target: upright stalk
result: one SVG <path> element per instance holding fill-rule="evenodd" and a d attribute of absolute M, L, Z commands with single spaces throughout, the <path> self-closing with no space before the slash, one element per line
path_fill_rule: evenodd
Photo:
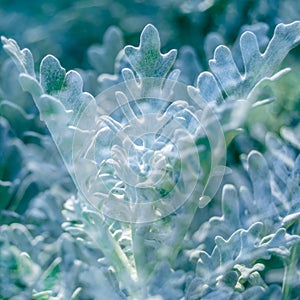
<path fill-rule="evenodd" d="M 291 290 L 293 282 L 293 279 L 296 273 L 297 269 L 297 264 L 299 260 L 300 246 L 300 244 L 296 244 L 293 248 L 291 254 L 290 259 L 285 262 L 285 268 L 283 286 L 283 300 L 288 300 L 292 299 Z M 295 225 L 293 232 L 295 234 L 299 234 L 300 232 L 300 222 L 298 221 L 299 222 Z"/>

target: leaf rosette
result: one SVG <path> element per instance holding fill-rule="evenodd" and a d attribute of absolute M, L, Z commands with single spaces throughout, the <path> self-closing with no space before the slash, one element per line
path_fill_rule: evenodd
<path fill-rule="evenodd" d="M 75 131 L 73 143 L 73 154 L 72 158 L 77 185 L 86 199 L 105 215 L 111 218 L 127 222 L 142 223 L 155 221 L 176 211 L 185 203 L 192 206 L 208 202 L 217 190 L 223 174 L 225 157 L 225 142 L 220 124 L 207 104 L 189 94 L 187 86 L 174 80 L 163 78 L 144 78 L 137 81 L 133 79 L 114 86 L 98 95 L 95 100 L 89 103 L 81 113 L 77 123 L 73 127 Z M 213 185 L 208 184 L 213 179 Z"/>

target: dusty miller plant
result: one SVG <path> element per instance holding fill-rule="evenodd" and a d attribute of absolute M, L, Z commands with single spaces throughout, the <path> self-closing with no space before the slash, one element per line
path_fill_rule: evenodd
<path fill-rule="evenodd" d="M 83 80 L 77 71 L 66 71 L 54 56 L 48 55 L 41 61 L 39 73 L 35 71 L 33 57 L 28 49 L 21 49 L 14 40 L 2 37 L 3 47 L 17 65 L 19 81 L 23 89 L 31 94 L 39 111 L 41 120 L 46 124 L 77 189 L 64 190 L 58 185 L 52 185 L 51 193 L 45 192 L 35 201 L 48 203 L 47 210 L 37 202 L 31 211 L 33 215 L 43 215 L 52 225 L 53 235 L 57 239 L 35 237 L 25 226 L 17 223 L 1 227 L 1 269 L 12 270 L 9 277 L 1 278 L 2 298 L 8 299 L 34 298 L 39 299 L 291 299 L 299 297 L 300 279 L 298 257 L 300 236 L 299 227 L 300 212 L 299 197 L 299 133 L 297 128 L 283 128 L 281 137 L 271 134 L 265 135 L 266 154 L 253 149 L 241 157 L 242 167 L 229 169 L 217 154 L 219 166 L 213 170 L 213 177 L 206 174 L 214 162 L 210 156 L 220 145 L 230 147 L 231 141 L 242 132 L 250 110 L 271 103 L 275 98 L 265 94 L 267 88 L 276 84 L 290 69 L 279 69 L 283 58 L 300 42 L 300 22 L 277 25 L 271 40 L 260 40 L 263 30 L 257 29 L 257 37 L 252 31 L 244 31 L 238 41 L 238 50 L 231 50 L 225 46 L 217 46 L 209 63 L 210 71 L 201 72 L 193 86 L 189 77 L 189 69 L 201 68 L 187 65 L 196 61 L 194 50 L 186 48 L 178 60 L 176 50 L 161 54 L 159 33 L 154 26 L 148 25 L 142 30 L 139 47 L 127 46 L 123 49 L 122 37 L 118 29 L 112 28 L 106 33 L 103 46 L 89 48 L 89 60 L 99 73 L 97 87 L 90 87 L 93 91 L 105 93 L 109 87 L 125 87 L 129 94 L 114 88 L 109 100 L 123 107 L 107 116 L 100 110 L 106 111 L 91 94 L 83 92 Z M 136 143 L 136 152 L 123 153 L 124 144 L 116 144 L 111 152 L 113 137 L 123 130 L 125 117 L 131 116 L 131 120 L 141 116 L 159 113 L 165 127 L 174 120 L 186 131 L 177 130 L 176 138 L 185 145 L 187 133 L 195 139 L 199 148 L 200 168 L 195 170 L 183 157 L 179 168 L 176 149 L 170 147 L 173 135 L 168 131 L 167 139 L 160 139 L 159 134 L 142 137 Z M 193 193 L 182 203 L 169 209 L 172 202 L 152 211 L 135 210 L 133 222 L 128 219 L 127 206 L 118 207 L 118 199 L 130 203 L 140 199 L 154 202 L 158 196 L 167 197 L 179 183 L 178 172 L 188 172 L 188 181 L 197 178 Z M 187 95 L 200 102 L 198 111 L 187 102 L 168 102 L 166 106 L 152 99 L 172 92 L 180 79 L 181 67 Z M 8 139 L 9 125 L 1 118 L 0 131 L 8 157 L 12 151 L 17 158 L 23 150 L 21 138 Z M 208 107 L 223 133 L 211 140 L 198 128 L 210 122 L 200 114 Z M 131 175 L 130 168 L 140 173 L 143 185 L 133 189 L 126 182 Z M 116 60 L 115 75 L 102 74 L 108 55 Z M 22 184 L 11 175 L 1 182 L 1 189 L 11 191 L 13 186 Z M 131 94 L 136 99 L 142 96 L 147 100 L 136 106 L 126 104 Z M 51 215 L 52 206 L 64 204 L 64 208 L 59 216 Z M 154 169 L 160 176 L 162 167 L 166 169 L 162 180 L 157 185 Z M 40 144 L 48 144 L 45 138 L 31 134 L 28 139 L 38 139 Z M 146 214 L 169 212 L 149 221 Z M 220 199 L 221 210 L 216 212 L 211 206 Z M 106 204 L 120 214 L 110 214 L 104 209 Z M 58 170 L 56 161 L 49 161 L 54 173 Z M 31 120 L 31 116 L 19 110 L 23 119 Z M 22 179 L 29 176 L 16 166 Z M 220 193 L 215 196 L 214 187 L 220 185 Z M 97 200 L 88 202 L 90 195 L 97 195 Z M 81 188 L 88 182 L 88 192 Z M 268 45 L 262 53 L 262 42 Z M 145 146 L 142 152 L 137 151 L 141 145 Z M 224 181 L 220 183 L 220 176 L 225 174 Z M 139 137 L 139 127 L 133 133 Z M 102 119 L 98 124 L 99 108 Z M 233 182 L 236 176 L 243 180 Z M 103 207 L 99 197 L 105 199 Z M 36 169 L 31 174 L 39 176 Z M 57 177 L 48 179 L 55 183 Z M 27 149 L 33 145 L 27 142 Z M 47 152 L 40 160 L 47 158 Z M 109 54 L 111 47 L 116 50 Z M 199 118 L 205 123 L 198 123 Z"/>

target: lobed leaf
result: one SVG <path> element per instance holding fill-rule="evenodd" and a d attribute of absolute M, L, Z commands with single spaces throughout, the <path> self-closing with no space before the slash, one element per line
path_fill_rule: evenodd
<path fill-rule="evenodd" d="M 176 55 L 177 54 L 176 50 L 172 50 L 165 54 L 160 54 L 160 41 L 159 34 L 156 28 L 152 25 L 147 25 L 144 29 L 141 34 L 141 38 L 139 47 L 127 46 L 124 49 L 126 55 L 131 65 L 138 75 L 140 79 L 141 78 L 153 77 L 164 78 L 170 70 L 175 61 Z"/>

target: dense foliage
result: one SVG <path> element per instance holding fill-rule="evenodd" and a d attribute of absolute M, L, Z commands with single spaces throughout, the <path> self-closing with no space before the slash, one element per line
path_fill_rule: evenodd
<path fill-rule="evenodd" d="M 173 299 L 300 299 L 300 102 L 299 73 L 300 11 L 296 0 L 224 1 L 219 0 L 203 1 L 105 1 L 66 1 L 33 1 L 21 3 L 17 1 L 0 1 L 0 27 L 4 52 L 0 54 L 1 71 L 0 78 L 0 299 Z M 85 198 L 80 186 L 98 173 L 93 169 L 94 161 L 86 160 L 83 166 L 70 149 L 74 131 L 79 132 L 77 143 L 85 145 L 90 142 L 97 117 L 97 95 L 118 84 L 127 86 L 132 95 L 139 95 L 151 86 L 166 92 L 169 81 L 176 81 L 186 87 L 189 95 L 208 105 L 223 133 L 212 141 L 198 134 L 195 111 L 184 102 L 176 102 L 164 109 L 162 116 L 182 123 L 190 135 L 198 137 L 198 146 L 204 145 L 199 155 L 201 179 L 199 184 L 210 197 L 192 196 L 175 210 L 152 222 L 124 222 L 100 213 Z M 107 148 L 123 121 L 117 112 L 99 130 L 99 153 L 95 159 L 100 166 L 105 188 L 110 185 L 109 195 L 148 199 L 159 194 L 165 197 L 176 185 L 172 180 L 178 171 L 177 156 L 167 147 L 168 139 L 156 151 L 167 155 L 169 172 L 155 189 L 130 189 L 130 185 L 120 186 L 113 171 L 116 164 L 126 176 L 131 176 L 122 160 L 124 153 L 117 146 L 116 155 L 107 155 Z M 211 178 L 204 175 L 212 162 L 208 145 L 217 147 L 223 138 L 227 161 L 218 161 L 225 166 Z M 141 171 L 139 152 L 130 162 L 133 169 Z M 146 110 L 157 114 L 157 102 L 150 103 Z M 145 171 L 146 182 L 153 186 L 156 181 Z M 126 101 L 128 95 L 119 92 L 117 102 Z M 195 177 L 195 170 L 188 165 L 189 179 Z M 88 120 L 79 121 L 88 106 Z M 98 186 L 92 193 L 104 194 L 102 187 Z M 149 159 L 142 162 L 147 167 L 154 168 Z M 177 135 L 185 144 L 185 135 Z M 147 155 L 152 155 L 151 149 L 147 149 Z M 81 183 L 75 172 L 83 178 Z M 80 168 L 74 171 L 75 162 Z M 77 68 L 67 72 L 65 68 Z"/>

